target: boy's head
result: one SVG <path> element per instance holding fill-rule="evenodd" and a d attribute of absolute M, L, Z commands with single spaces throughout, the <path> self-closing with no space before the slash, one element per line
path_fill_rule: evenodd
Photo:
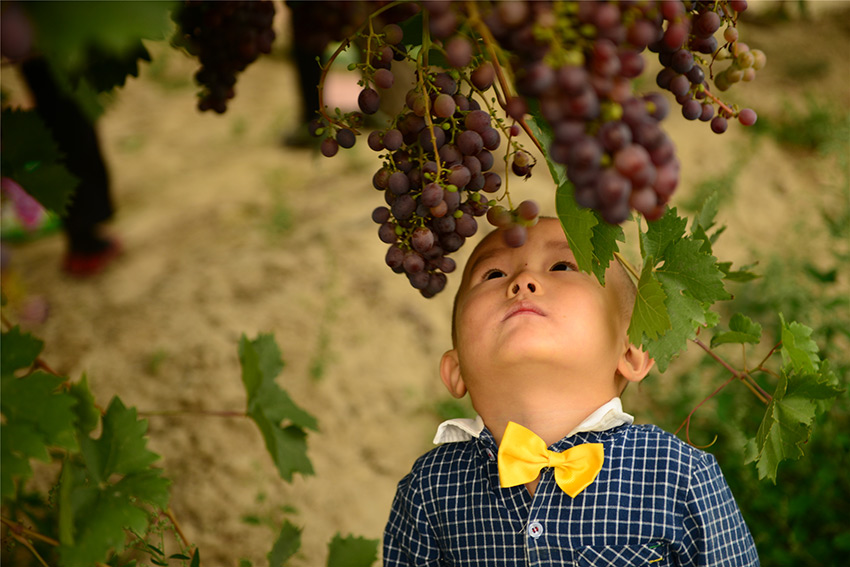
<path fill-rule="evenodd" d="M 481 241 L 469 258 L 455 300 L 453 319 L 453 349 L 445 354 L 441 363 L 441 375 L 450 392 L 459 397 L 469 390 L 475 404 L 476 393 L 510 395 L 511 390 L 523 381 L 546 375 L 586 378 L 583 388 L 612 390 L 617 396 L 628 382 L 641 380 L 653 365 L 651 359 L 637 347 L 629 344 L 627 332 L 635 295 L 634 284 L 620 264 L 614 260 L 606 273 L 606 286 L 601 286 L 595 276 L 579 272 L 558 218 L 541 218 L 537 225 L 529 229 L 527 242 L 519 248 L 508 247 L 497 229 Z M 514 376 L 518 383 L 510 384 Z"/>

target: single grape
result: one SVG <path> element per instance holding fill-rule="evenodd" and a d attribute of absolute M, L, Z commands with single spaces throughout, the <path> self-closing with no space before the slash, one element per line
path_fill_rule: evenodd
<path fill-rule="evenodd" d="M 527 228 L 521 225 L 516 224 L 502 230 L 502 234 L 503 240 L 508 247 L 521 247 L 527 240 Z"/>
<path fill-rule="evenodd" d="M 391 151 L 395 151 L 399 149 L 403 142 L 403 136 L 401 132 L 397 129 L 393 128 L 385 132 L 383 136 L 383 144 L 385 148 Z"/>
<path fill-rule="evenodd" d="M 333 138 L 328 137 L 323 140 L 320 145 L 320 150 L 323 155 L 327 157 L 332 157 L 336 155 L 339 149 L 339 145 L 337 141 Z"/>
<path fill-rule="evenodd" d="M 385 258 L 386 264 L 394 271 L 401 269 L 404 257 L 404 251 L 396 245 L 394 244 L 388 248 Z"/>
<path fill-rule="evenodd" d="M 456 109 L 456 104 L 453 97 L 445 92 L 436 97 L 433 104 L 433 111 L 436 116 L 442 118 L 447 118 L 453 115 Z"/>
<path fill-rule="evenodd" d="M 398 236 L 395 230 L 395 225 L 390 222 L 384 222 L 379 228 L 378 233 L 380 240 L 386 243 L 391 244 L 397 241 Z"/>
<path fill-rule="evenodd" d="M 461 36 L 455 36 L 446 43 L 446 59 L 450 66 L 457 68 L 462 68 L 468 66 L 472 58 L 473 52 L 472 44 L 465 38 Z"/>
<path fill-rule="evenodd" d="M 483 91 L 489 89 L 492 85 L 495 79 L 495 69 L 490 61 L 485 61 L 472 72 L 470 76 L 470 80 L 476 88 Z"/>
<path fill-rule="evenodd" d="M 384 35 L 384 40 L 387 44 L 394 45 L 398 45 L 402 41 L 403 37 L 403 31 L 401 27 L 396 24 L 391 23 L 386 25 L 385 25 L 382 31 Z"/>
<path fill-rule="evenodd" d="M 430 229 L 423 227 L 419 227 L 411 234 L 411 243 L 413 247 L 417 252 L 424 253 L 431 249 L 434 245 L 435 241 L 435 235 Z"/>
<path fill-rule="evenodd" d="M 529 200 L 524 200 L 517 206 L 516 213 L 519 219 L 527 221 L 533 221 L 539 216 L 539 207 L 535 201 Z"/>
<path fill-rule="evenodd" d="M 717 115 L 713 118 L 710 123 L 711 130 L 716 133 L 720 134 L 725 132 L 728 126 L 727 119 L 722 116 Z"/>
<path fill-rule="evenodd" d="M 380 96 L 376 90 L 367 87 L 362 90 L 358 96 L 358 105 L 361 111 L 367 114 L 373 114 L 377 112 L 380 106 Z"/>
<path fill-rule="evenodd" d="M 500 205 L 496 205 L 488 209 L 486 216 L 488 222 L 495 227 L 500 228 L 506 228 L 512 225 L 513 221 L 511 213 L 507 209 Z"/>
<path fill-rule="evenodd" d="M 407 192 L 410 188 L 410 180 L 404 171 L 396 171 L 389 176 L 388 183 L 388 188 L 394 195 L 401 195 Z"/>
<path fill-rule="evenodd" d="M 368 135 L 367 140 L 367 145 L 374 151 L 383 151 L 384 147 L 382 140 L 382 135 L 380 131 L 374 130 Z"/>
<path fill-rule="evenodd" d="M 698 100 L 691 99 L 682 104 L 682 114 L 684 118 L 690 121 L 698 119 L 702 114 L 703 110 L 702 105 Z"/>
<path fill-rule="evenodd" d="M 390 211 L 387 207 L 383 206 L 379 206 L 374 209 L 371 217 L 373 221 L 378 224 L 382 224 L 388 221 L 390 216 Z"/>
<path fill-rule="evenodd" d="M 387 89 L 391 88 L 394 83 L 394 75 L 390 70 L 381 68 L 376 70 L 374 75 L 374 79 L 376 86 L 383 89 Z"/>
<path fill-rule="evenodd" d="M 477 155 L 483 148 L 483 141 L 481 137 L 477 132 L 470 130 L 466 130 L 457 137 L 456 142 L 458 149 L 465 155 Z"/>
<path fill-rule="evenodd" d="M 757 116 L 756 112 L 749 108 L 745 108 L 740 111 L 738 115 L 738 119 L 741 124 L 745 126 L 752 126 L 757 121 Z"/>

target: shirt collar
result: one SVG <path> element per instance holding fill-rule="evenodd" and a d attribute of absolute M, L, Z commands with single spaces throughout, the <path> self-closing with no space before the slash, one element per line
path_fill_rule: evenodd
<path fill-rule="evenodd" d="M 599 432 L 608 430 L 621 425 L 631 425 L 634 421 L 634 417 L 623 411 L 620 397 L 615 397 L 597 409 L 581 422 L 578 426 L 568 433 L 567 437 L 583 432 Z M 485 426 L 481 417 L 477 415 L 474 419 L 462 418 L 447 420 L 440 424 L 433 440 L 434 444 L 468 441 L 474 438 L 478 439 Z"/>

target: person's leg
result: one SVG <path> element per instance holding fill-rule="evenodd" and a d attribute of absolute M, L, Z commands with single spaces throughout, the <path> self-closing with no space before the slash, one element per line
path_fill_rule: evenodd
<path fill-rule="evenodd" d="M 109 178 L 94 126 L 75 101 L 58 87 L 45 60 L 40 58 L 34 58 L 21 63 L 21 70 L 36 103 L 35 109 L 52 133 L 55 141 L 65 156 L 65 166 L 80 180 L 63 220 L 63 226 L 68 242 L 68 256 L 66 260 L 66 268 L 73 272 L 85 273 L 99 270 L 101 262 L 106 262 L 114 256 L 116 244 L 99 233 L 100 224 L 109 219 L 114 212 L 109 188 Z"/>

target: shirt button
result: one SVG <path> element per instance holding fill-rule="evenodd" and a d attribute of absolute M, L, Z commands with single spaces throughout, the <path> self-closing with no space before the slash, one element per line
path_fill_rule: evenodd
<path fill-rule="evenodd" d="M 544 529 L 542 524 L 535 521 L 530 524 L 528 528 L 528 533 L 532 538 L 536 539 L 540 537 L 543 533 Z"/>

